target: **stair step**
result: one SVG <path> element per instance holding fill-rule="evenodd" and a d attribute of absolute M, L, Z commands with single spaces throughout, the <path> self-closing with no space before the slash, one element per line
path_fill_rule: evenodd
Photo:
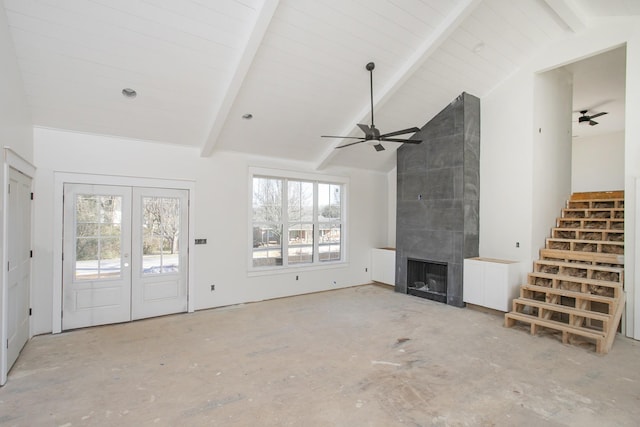
<path fill-rule="evenodd" d="M 552 244 L 562 244 L 572 246 L 579 244 L 586 245 L 588 244 L 595 245 L 613 247 L 624 249 L 624 241 L 605 241 L 591 240 L 579 239 L 559 238 L 549 237 L 545 240 L 547 248 L 552 249 L 561 249 L 559 248 L 553 248 L 549 246 Z"/>
<path fill-rule="evenodd" d="M 587 276 L 578 276 L 566 273 L 566 275 L 577 277 L 582 277 L 601 280 L 605 280 L 622 283 L 622 279 L 624 268 L 605 265 L 601 265 L 578 262 L 570 262 L 554 260 L 548 260 L 542 259 L 534 262 L 534 271 L 539 272 L 551 273 L 563 275 L 568 271 L 579 270 L 587 271 Z M 615 280 L 611 280 L 611 278 L 593 277 L 588 276 L 588 272 L 595 272 L 610 273 L 617 275 Z M 535 268 L 545 266 L 552 268 L 558 271 L 546 271 L 536 270 Z"/>
<path fill-rule="evenodd" d="M 595 200 L 589 201 L 585 200 L 579 201 L 569 201 L 566 206 L 567 209 L 617 209 L 624 209 L 624 201 L 621 199 L 613 199 L 607 200 L 603 199 L 601 200 Z"/>
<path fill-rule="evenodd" d="M 624 230 L 624 218 L 569 218 L 565 217 L 556 219 L 556 227 L 561 228 L 600 230 L 607 230 L 611 229 L 616 230 Z"/>
<path fill-rule="evenodd" d="M 624 242 L 609 242 L 586 240 L 555 238 L 547 238 L 545 243 L 546 249 L 565 250 L 584 252 L 591 252 L 624 255 Z"/>
<path fill-rule="evenodd" d="M 607 352 L 602 350 L 604 342 L 604 332 L 596 331 L 581 327 L 577 327 L 553 320 L 543 319 L 523 313 L 510 312 L 505 314 L 505 326 L 510 327 L 517 321 L 528 323 L 532 325 L 531 331 L 532 335 L 536 335 L 536 330 L 535 326 L 540 326 L 556 330 L 563 332 L 563 343 L 568 343 L 568 336 L 565 334 L 572 334 L 595 340 L 596 340 L 596 350 L 598 353 Z"/>
<path fill-rule="evenodd" d="M 580 192 L 575 192 L 570 196 L 570 201 L 591 200 L 610 200 L 614 199 L 619 200 L 624 200 L 624 190 L 611 190 L 607 191 L 602 191 Z"/>
<path fill-rule="evenodd" d="M 596 208 L 624 208 L 624 199 L 622 193 L 618 195 L 613 195 L 610 197 L 602 194 L 600 197 L 584 198 L 572 196 L 571 200 L 568 201 L 566 207 L 576 209 L 583 208 L 587 208 L 591 209 Z"/>
<path fill-rule="evenodd" d="M 622 242 L 624 241 L 624 230 L 610 229 L 594 229 L 572 228 L 553 227 L 551 237 L 554 238 L 559 238 L 583 240 Z"/>
<path fill-rule="evenodd" d="M 517 298 L 513 300 L 513 311 L 520 313 L 523 311 L 517 309 L 518 306 L 525 307 L 534 307 L 540 309 L 558 313 L 562 313 L 582 318 L 600 321 L 605 324 L 611 320 L 612 315 L 573 307 L 525 298 Z M 543 317 L 543 311 L 541 311 L 539 316 Z"/>
<path fill-rule="evenodd" d="M 599 263 L 624 265 L 624 255 L 610 253 L 577 251 L 573 250 L 545 249 L 540 249 L 540 257 L 544 259 L 561 259 L 566 261 L 571 260 L 580 261 L 588 263 Z"/>
<path fill-rule="evenodd" d="M 570 282 L 578 284 L 584 284 L 594 286 L 601 286 L 605 287 L 612 288 L 622 289 L 622 283 L 616 281 L 612 281 L 589 278 L 582 278 L 574 276 L 557 274 L 552 273 L 538 272 L 532 272 L 528 273 L 529 277 L 537 278 L 536 277 L 566 282 Z"/>
<path fill-rule="evenodd" d="M 572 218 L 583 218 L 588 219 L 599 218 L 624 219 L 624 208 L 592 208 L 594 209 L 586 208 L 563 208 L 561 212 L 562 217 L 567 219 Z"/>
<path fill-rule="evenodd" d="M 610 306 L 617 301 L 614 297 L 603 296 L 599 295 L 557 288 L 553 288 L 530 284 L 522 285 L 521 290 L 524 290 L 549 294 L 557 295 L 565 297 L 573 298 L 577 300 L 584 300 L 606 304 Z"/>

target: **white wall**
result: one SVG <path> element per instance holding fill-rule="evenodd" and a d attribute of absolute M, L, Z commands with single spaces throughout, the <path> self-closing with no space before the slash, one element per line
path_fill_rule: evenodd
<path fill-rule="evenodd" d="M 539 249 L 545 247 L 545 238 L 550 235 L 550 231 L 571 193 L 571 147 L 572 133 L 571 128 L 573 88 L 570 74 L 563 70 L 558 69 L 534 75 L 534 101 L 533 110 L 534 120 L 533 139 L 532 238 L 531 257 L 536 260 L 539 256 Z"/>
<path fill-rule="evenodd" d="M 0 8 L 0 119 L 0 143 L 2 147 L 8 146 L 26 160 L 32 162 L 33 156 L 32 124 L 23 83 L 19 70 L 12 40 L 9 31 L 4 8 Z"/>
<path fill-rule="evenodd" d="M 623 190 L 625 181 L 625 133 L 623 131 L 608 134 L 577 138 L 572 141 L 572 192 L 606 191 Z"/>
<path fill-rule="evenodd" d="M 349 177 L 348 197 L 348 263 L 338 267 L 260 275 L 248 274 L 248 170 L 250 166 L 267 167 L 313 173 L 311 164 L 284 162 L 273 159 L 255 158 L 236 153 L 216 152 L 209 158 L 202 158 L 196 149 L 124 139 L 36 128 L 34 133 L 35 145 L 35 161 L 38 167 L 36 179 L 35 249 L 38 255 L 34 261 L 34 329 L 37 334 L 52 331 L 52 300 L 51 289 L 53 264 L 60 261 L 52 259 L 53 242 L 53 183 L 54 171 L 171 179 L 195 181 L 195 238 L 207 238 L 209 244 L 196 246 L 191 258 L 195 265 L 195 307 L 201 309 L 318 291 L 361 284 L 370 282 L 371 248 L 387 245 L 387 191 L 379 191 L 387 186 L 386 174 L 355 170 L 330 169 L 327 174 Z M 210 291 L 210 284 L 216 284 L 215 291 Z"/>
<path fill-rule="evenodd" d="M 389 221 L 388 222 L 388 230 L 387 247 L 396 247 L 396 220 L 397 198 L 397 167 L 395 167 L 387 174 L 388 201 L 388 205 L 387 209 Z"/>
<path fill-rule="evenodd" d="M 480 185 L 480 233 L 479 256 L 518 261 L 530 261 L 532 226 L 533 150 L 532 144 L 533 122 L 533 104 L 534 74 L 529 72 L 517 72 L 481 100 Z"/>

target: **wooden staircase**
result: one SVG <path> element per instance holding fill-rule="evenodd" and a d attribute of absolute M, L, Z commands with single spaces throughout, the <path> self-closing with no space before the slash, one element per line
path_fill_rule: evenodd
<path fill-rule="evenodd" d="M 529 325 L 531 334 L 535 335 L 542 327 L 560 334 L 564 343 L 592 342 L 597 353 L 608 353 L 617 332 L 625 301 L 623 288 L 624 266 L 624 191 L 614 192 L 580 193 L 573 194 L 546 243 L 546 247 L 540 250 L 540 259 L 534 262 L 533 271 L 528 274 L 527 283 L 521 286 L 520 297 L 513 300 L 511 312 L 505 314 L 505 326 L 510 327 L 519 322 Z"/>

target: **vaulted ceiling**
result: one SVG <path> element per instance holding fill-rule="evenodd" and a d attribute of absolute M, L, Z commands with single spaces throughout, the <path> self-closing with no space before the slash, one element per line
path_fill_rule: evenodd
<path fill-rule="evenodd" d="M 132 138 L 193 147 L 206 157 L 221 149 L 312 163 L 317 170 L 332 165 L 387 171 L 394 166 L 397 143 L 385 143 L 386 150 L 379 153 L 365 143 L 335 151 L 344 140 L 323 138 L 319 135 L 361 135 L 356 123 L 369 123 L 369 76 L 364 64 L 374 60 L 375 125 L 383 132 L 415 126 L 421 127 L 463 91 L 482 97 L 521 66 L 536 51 L 570 33 L 580 31 L 594 21 L 617 15 L 640 15 L 640 1 L 629 0 L 589 0 L 317 0 L 3 0 L 34 124 L 38 126 Z M 124 87 L 137 90 L 136 98 L 127 98 L 121 94 Z M 252 120 L 242 119 L 243 114 L 252 114 Z"/>

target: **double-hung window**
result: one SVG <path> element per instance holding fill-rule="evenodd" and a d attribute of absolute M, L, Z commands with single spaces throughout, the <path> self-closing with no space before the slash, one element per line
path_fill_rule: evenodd
<path fill-rule="evenodd" d="M 339 262 L 344 260 L 344 203 L 346 181 L 342 179 L 318 179 L 314 176 L 295 174 L 289 177 L 278 171 L 261 170 L 251 173 L 251 268 L 258 269 L 293 267 L 325 264 L 329 262 Z"/>

